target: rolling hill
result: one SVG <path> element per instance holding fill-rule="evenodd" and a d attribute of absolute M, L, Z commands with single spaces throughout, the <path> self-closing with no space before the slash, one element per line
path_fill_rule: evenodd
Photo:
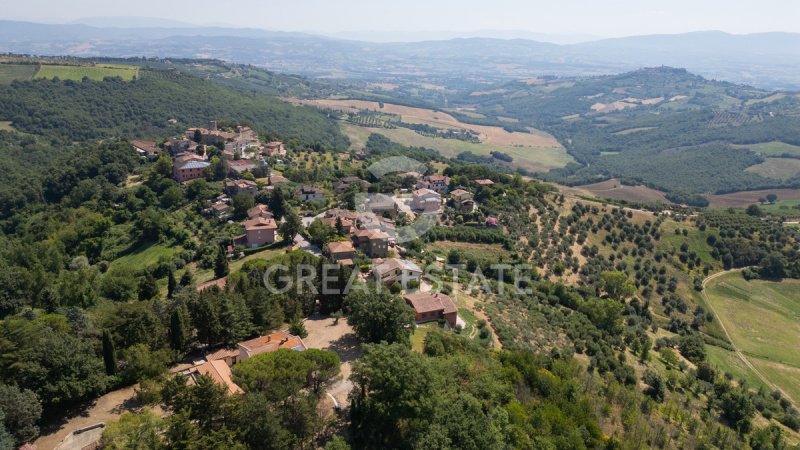
<path fill-rule="evenodd" d="M 0 51 L 43 55 L 104 56 L 150 56 L 196 58 L 218 58 L 233 62 L 258 65 L 274 70 L 314 76 L 377 79 L 440 77 L 452 79 L 470 78 L 494 80 L 543 75 L 575 76 L 609 74 L 655 65 L 670 65 L 683 67 L 705 76 L 777 89 L 800 88 L 800 52 L 800 34 L 784 33 L 767 33 L 736 35 L 713 31 L 675 35 L 638 36 L 562 45 L 527 39 L 504 39 L 476 37 L 417 42 L 380 43 L 338 39 L 308 34 L 214 27 L 172 27 L 106 28 L 77 24 L 41 24 L 0 20 Z"/>

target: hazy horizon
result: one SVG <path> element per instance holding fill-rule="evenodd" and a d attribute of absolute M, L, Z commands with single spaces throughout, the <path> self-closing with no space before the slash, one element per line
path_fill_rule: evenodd
<path fill-rule="evenodd" d="M 359 0 L 341 0 L 335 3 L 323 0 L 302 0 L 291 3 L 270 1 L 240 0 L 223 5 L 207 0 L 158 2 L 150 0 L 115 5 L 105 0 L 89 0 L 78 3 L 66 3 L 49 0 L 31 0 L 6 5 L 0 19 L 53 23 L 85 23 L 96 26 L 141 26 L 152 22 L 153 26 L 216 26 L 310 33 L 352 38 L 360 36 L 371 40 L 428 39 L 424 36 L 492 35 L 512 37 L 551 37 L 553 41 L 574 42 L 593 39 L 652 34 L 671 34 L 715 30 L 736 34 L 771 32 L 800 32 L 800 3 L 789 0 L 770 0 L 735 4 L 720 0 L 693 1 L 677 0 L 668 5 L 652 0 L 621 0 L 600 3 L 583 0 L 565 0 L 556 4 L 541 1 L 495 0 L 490 4 L 474 0 L 443 0 L 433 1 L 409 0 L 401 4 L 381 4 Z"/>

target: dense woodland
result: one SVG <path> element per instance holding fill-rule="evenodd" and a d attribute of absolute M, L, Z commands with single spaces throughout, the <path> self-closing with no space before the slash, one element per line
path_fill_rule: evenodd
<path fill-rule="evenodd" d="M 128 81 L 112 78 L 101 81 L 66 81 L 41 79 L 29 81 L 15 81 L 8 85 L 0 85 L 0 101 L 4 106 L 0 116 L 0 120 L 12 122 L 17 130 L 51 137 L 67 141 L 78 141 L 111 137 L 142 138 L 159 138 L 208 121 L 210 117 L 250 124 L 257 130 L 274 133 L 289 142 L 297 142 L 309 146 L 343 148 L 347 143 L 335 123 L 313 108 L 296 107 L 260 93 L 229 88 L 175 71 L 163 70 L 141 70 L 140 79 Z M 175 125 L 168 123 L 170 119 L 178 120 Z"/>

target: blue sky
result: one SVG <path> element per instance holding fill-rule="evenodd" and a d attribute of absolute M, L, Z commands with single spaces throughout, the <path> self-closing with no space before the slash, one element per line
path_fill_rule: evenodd
<path fill-rule="evenodd" d="M 306 31 L 326 33 L 353 31 L 390 31 L 394 32 L 502 30 L 515 30 L 545 33 L 570 34 L 578 33 L 599 36 L 618 36 L 638 34 L 671 33 L 713 29 L 736 33 L 775 31 L 800 32 L 800 0 L 611 0 L 493 0 L 489 1 L 469 0 L 245 0 L 222 1 L 218 0 L 138 0 L 134 1 L 100 0 L 0 0 L 0 18 L 53 22 L 68 22 L 93 16 L 147 16 L 199 24 L 228 25 L 290 31 Z"/>

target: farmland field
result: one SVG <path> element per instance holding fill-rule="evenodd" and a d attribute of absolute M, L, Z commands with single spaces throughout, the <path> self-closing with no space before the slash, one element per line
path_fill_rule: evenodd
<path fill-rule="evenodd" d="M 70 66 L 48 65 L 42 65 L 36 73 L 35 77 L 49 79 L 57 77 L 62 80 L 70 80 L 79 81 L 86 77 L 95 80 L 101 80 L 107 77 L 119 77 L 126 81 L 133 80 L 138 74 L 138 68 L 133 66 L 106 64 L 107 65 L 87 66 Z"/>
<path fill-rule="evenodd" d="M 512 156 L 514 160 L 511 166 L 534 172 L 546 172 L 552 169 L 563 167 L 574 159 L 561 147 L 542 147 L 518 146 L 488 145 L 484 143 L 475 143 L 453 139 L 439 138 L 424 136 L 406 128 L 389 129 L 385 128 L 368 128 L 342 122 L 343 133 L 350 139 L 352 148 L 362 149 L 366 143 L 368 136 L 373 133 L 380 134 L 402 145 L 432 148 L 447 157 L 454 157 L 463 152 L 469 151 L 475 154 L 487 156 L 493 151 L 497 150 Z"/>
<path fill-rule="evenodd" d="M 792 178 L 800 173 L 800 159 L 778 158 L 767 158 L 763 163 L 752 166 L 746 169 L 746 172 L 751 172 L 768 178 L 785 179 Z"/>
<path fill-rule="evenodd" d="M 779 200 L 800 200 L 800 189 L 765 189 L 767 190 L 747 191 L 743 191 L 717 195 L 707 195 L 711 207 L 745 207 L 751 204 L 759 203 L 759 199 L 764 198 L 771 193 L 777 195 Z"/>
<path fill-rule="evenodd" d="M 555 138 L 548 134 L 537 130 L 530 132 L 510 132 L 500 127 L 469 124 L 460 121 L 448 113 L 434 110 L 397 105 L 386 103 L 381 107 L 379 103 L 370 101 L 321 99 L 313 100 L 286 99 L 292 102 L 339 110 L 349 113 L 367 110 L 399 116 L 403 122 L 425 124 L 442 129 L 467 129 L 479 134 L 480 143 L 426 136 L 406 128 L 389 129 L 385 128 L 368 128 L 347 123 L 342 124 L 343 132 L 350 138 L 353 148 L 362 149 L 370 133 L 378 133 L 402 145 L 432 148 L 447 157 L 454 157 L 463 152 L 468 151 L 478 155 L 488 155 L 493 151 L 500 151 L 514 157 L 512 166 L 533 172 L 546 172 L 555 168 L 561 168 L 574 160 Z"/>
<path fill-rule="evenodd" d="M 725 326 L 735 346 L 746 355 L 751 362 L 766 379 L 786 392 L 795 401 L 800 401 L 800 391 L 797 386 L 800 379 L 800 280 L 785 280 L 778 282 L 758 280 L 746 281 L 738 271 L 717 277 L 709 282 L 705 292 L 708 300 Z"/>
<path fill-rule="evenodd" d="M 639 202 L 662 202 L 667 204 L 671 203 L 665 196 L 663 192 L 642 185 L 636 186 L 631 186 L 623 185 L 617 179 L 612 179 L 601 182 L 577 187 L 589 192 L 593 195 L 601 198 Z"/>
<path fill-rule="evenodd" d="M 0 85 L 4 84 L 8 84 L 15 80 L 29 80 L 33 78 L 38 66 L 33 64 L 29 65 L 0 64 Z"/>
<path fill-rule="evenodd" d="M 734 145 L 734 147 L 747 148 L 754 152 L 762 154 L 766 156 L 773 156 L 787 154 L 796 156 L 800 156 L 800 146 L 793 145 L 777 141 L 769 142 L 756 144 L 742 145 Z"/>

